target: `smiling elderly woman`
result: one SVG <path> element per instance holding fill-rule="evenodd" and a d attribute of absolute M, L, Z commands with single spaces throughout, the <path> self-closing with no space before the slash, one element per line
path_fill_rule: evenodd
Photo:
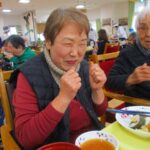
<path fill-rule="evenodd" d="M 116 61 L 108 77 L 107 84 L 106 82 L 107 87 L 113 90 L 120 91 L 122 91 L 127 95 L 135 97 L 144 98 L 150 100 L 150 8 L 145 8 L 137 17 L 136 23 L 137 37 L 135 44 L 129 47 L 121 52 L 120 55 Z"/>
<path fill-rule="evenodd" d="M 20 144 L 26 149 L 34 149 L 45 144 L 53 142 L 62 141 L 74 142 L 77 136 L 83 132 L 95 129 L 101 129 L 103 126 L 96 117 L 104 114 L 107 107 L 107 101 L 103 93 L 102 88 L 106 80 L 106 77 L 102 69 L 96 64 L 91 63 L 89 64 L 83 60 L 86 50 L 89 27 L 89 23 L 87 17 L 79 11 L 75 9 L 55 9 L 47 20 L 44 35 L 46 40 L 45 43 L 46 47 L 43 53 L 33 59 L 24 65 L 15 73 L 19 73 L 17 79 L 17 85 L 14 92 L 13 103 L 15 111 L 15 130 L 16 136 Z"/>

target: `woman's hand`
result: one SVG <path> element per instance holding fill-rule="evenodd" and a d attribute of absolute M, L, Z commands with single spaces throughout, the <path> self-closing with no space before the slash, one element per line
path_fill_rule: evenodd
<path fill-rule="evenodd" d="M 129 75 L 128 80 L 127 78 L 126 84 L 130 86 L 131 85 L 138 84 L 145 81 L 150 81 L 150 66 L 148 66 L 145 62 L 143 65 L 136 68 L 135 69 L 133 73 Z"/>
<path fill-rule="evenodd" d="M 80 78 L 78 73 L 76 72 L 74 68 L 72 68 L 63 75 L 60 80 L 60 94 L 65 96 L 67 99 L 72 100 L 76 95 L 78 91 L 81 86 L 81 78 Z"/>
<path fill-rule="evenodd" d="M 106 76 L 104 72 L 99 66 L 98 64 L 93 64 L 93 62 L 90 62 L 89 69 L 89 74 L 90 76 L 89 77 L 92 90 L 100 90 L 104 85 L 106 81 Z"/>
<path fill-rule="evenodd" d="M 60 82 L 60 91 L 58 95 L 51 103 L 54 108 L 60 112 L 64 113 L 71 101 L 76 95 L 81 86 L 81 78 L 80 78 L 78 73 L 76 72 L 74 68 L 68 71 L 61 77 Z"/>
<path fill-rule="evenodd" d="M 98 64 L 93 64 L 93 62 L 90 62 L 89 67 L 89 75 L 90 83 L 92 90 L 92 96 L 94 103 L 99 104 L 101 104 L 102 103 L 104 99 L 104 95 L 102 89 L 102 88 L 104 85 L 106 81 L 106 76 L 104 72 L 99 66 Z"/>

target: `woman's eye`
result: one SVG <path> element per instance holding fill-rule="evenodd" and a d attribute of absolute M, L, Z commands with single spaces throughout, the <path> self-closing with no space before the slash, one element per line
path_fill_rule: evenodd
<path fill-rule="evenodd" d="M 64 45 L 68 47 L 71 47 L 73 45 L 70 43 L 65 43 Z"/>

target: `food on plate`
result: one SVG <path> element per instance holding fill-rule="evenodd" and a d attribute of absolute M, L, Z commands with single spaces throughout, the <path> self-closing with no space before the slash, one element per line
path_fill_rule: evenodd
<path fill-rule="evenodd" d="M 130 127 L 134 129 L 138 129 L 143 131 L 150 132 L 150 119 L 149 121 L 148 117 L 146 117 L 138 115 L 135 115 L 131 117 L 131 120 L 129 126 Z"/>
<path fill-rule="evenodd" d="M 142 128 L 140 127 L 145 124 L 145 117 L 144 117 L 137 115 L 133 115 L 135 116 L 131 117 L 130 127 L 136 129 Z"/>

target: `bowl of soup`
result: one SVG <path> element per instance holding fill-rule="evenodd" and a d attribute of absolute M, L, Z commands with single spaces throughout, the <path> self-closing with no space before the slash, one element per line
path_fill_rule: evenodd
<path fill-rule="evenodd" d="M 48 144 L 37 149 L 38 150 L 82 150 L 80 148 L 73 144 L 65 142 L 58 142 L 54 143 Z"/>
<path fill-rule="evenodd" d="M 111 134 L 107 132 L 99 131 L 88 131 L 90 132 L 86 132 L 77 137 L 76 142 L 75 140 L 75 145 L 77 145 L 82 150 L 119 150 L 119 143 L 117 139 Z"/>

